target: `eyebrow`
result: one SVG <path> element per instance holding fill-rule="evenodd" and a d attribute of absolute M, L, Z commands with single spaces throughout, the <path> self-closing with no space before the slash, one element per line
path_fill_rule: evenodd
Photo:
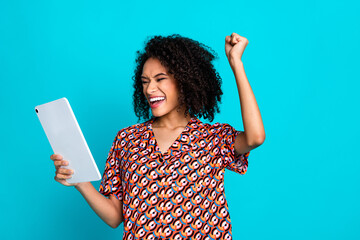
<path fill-rule="evenodd" d="M 154 78 L 159 76 L 162 75 L 168 76 L 164 73 L 158 73 L 158 74 L 154 76 Z M 150 78 L 144 77 L 146 76 L 141 76 L 141 78 L 148 79 Z"/>

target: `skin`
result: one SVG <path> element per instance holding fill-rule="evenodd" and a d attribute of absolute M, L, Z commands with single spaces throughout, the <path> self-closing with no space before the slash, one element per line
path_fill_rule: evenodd
<path fill-rule="evenodd" d="M 178 105 L 177 99 L 179 93 L 175 79 L 169 74 L 164 66 L 156 59 L 151 58 L 147 60 L 143 68 L 143 85 L 144 93 L 149 102 L 150 96 L 165 96 L 166 100 L 161 106 L 152 110 L 152 114 L 157 117 L 152 126 L 158 146 L 163 154 L 167 150 L 184 129 L 190 120 L 190 116 L 185 117 L 185 111 L 183 107 Z M 261 145 L 265 139 L 265 132 L 259 109 L 256 100 L 245 73 L 244 66 L 241 60 L 242 55 L 248 43 L 247 39 L 233 32 L 230 36 L 226 36 L 225 41 L 225 52 L 231 68 L 234 74 L 239 95 L 244 131 L 237 135 L 235 142 L 235 152 L 238 154 L 245 153 Z M 99 193 L 90 182 L 70 184 L 65 181 L 73 175 L 73 170 L 61 168 L 69 163 L 58 154 L 54 154 L 49 157 L 53 162 L 56 170 L 54 179 L 58 182 L 66 186 L 74 186 L 83 196 L 90 206 L 101 219 L 110 226 L 115 228 L 123 222 L 122 205 L 122 201 L 117 200 L 114 196 L 106 197 Z M 160 73 L 166 74 L 154 77 Z"/>
<path fill-rule="evenodd" d="M 265 139 L 265 132 L 259 108 L 256 101 L 255 97 L 245 73 L 243 62 L 241 60 L 242 55 L 249 41 L 245 38 L 236 33 L 232 33 L 231 36 L 226 36 L 225 41 L 225 52 L 234 74 L 238 91 L 242 116 L 244 131 L 237 135 L 234 146 L 237 154 L 245 153 L 261 145 Z"/>
<path fill-rule="evenodd" d="M 115 228 L 123 222 L 122 201 L 117 200 L 114 196 L 110 196 L 110 199 L 104 196 L 95 189 L 91 182 L 84 182 L 72 184 L 67 183 L 66 180 L 70 178 L 74 170 L 61 168 L 61 166 L 65 166 L 69 164 L 68 163 L 61 155 L 57 154 L 50 155 L 50 159 L 54 161 L 54 163 L 56 170 L 55 176 L 55 180 L 62 184 L 66 186 L 74 186 L 82 195 L 89 205 L 100 218 L 111 227 Z"/>
<path fill-rule="evenodd" d="M 161 63 L 157 58 L 149 58 L 144 65 L 143 69 L 142 78 L 143 92 L 149 102 L 150 97 L 157 96 L 163 96 L 166 98 L 162 104 L 158 107 L 151 109 L 153 116 L 157 117 L 152 126 L 157 143 L 162 153 L 166 152 L 172 144 L 181 133 L 190 120 L 190 116 L 185 117 L 185 111 L 183 106 L 179 106 L 178 102 L 179 92 L 178 87 L 173 75 L 169 74 L 165 67 Z"/>

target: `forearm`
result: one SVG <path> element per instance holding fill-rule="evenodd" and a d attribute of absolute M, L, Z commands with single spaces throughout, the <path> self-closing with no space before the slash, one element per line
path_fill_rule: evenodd
<path fill-rule="evenodd" d="M 110 226 L 114 228 L 118 226 L 123 220 L 121 212 L 123 210 L 115 206 L 111 199 L 107 198 L 97 191 L 94 187 L 90 182 L 85 182 L 77 185 L 75 187 L 82 195 L 97 215 L 106 223 Z"/>
<path fill-rule="evenodd" d="M 243 64 L 241 60 L 234 60 L 230 61 L 230 65 L 233 71 L 236 81 L 238 91 L 243 122 L 246 138 L 249 145 L 261 145 L 265 138 L 265 132 L 259 108 L 254 94 L 252 90 L 248 80 L 246 76 Z"/>

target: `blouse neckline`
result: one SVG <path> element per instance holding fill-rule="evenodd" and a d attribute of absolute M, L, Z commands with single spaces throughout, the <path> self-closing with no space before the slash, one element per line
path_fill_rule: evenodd
<path fill-rule="evenodd" d="M 174 141 L 170 146 L 165 152 L 161 152 L 160 147 L 159 149 L 158 143 L 155 137 L 155 135 L 153 131 L 152 125 L 155 119 L 153 116 L 148 122 L 147 126 L 150 133 L 150 139 L 153 139 L 155 146 L 156 151 L 163 155 L 171 154 L 173 150 L 180 150 L 181 152 L 181 146 L 180 141 L 186 133 L 190 131 L 192 127 L 191 128 L 192 123 L 199 122 L 200 120 L 196 117 L 191 117 L 191 118 L 183 130 Z"/>

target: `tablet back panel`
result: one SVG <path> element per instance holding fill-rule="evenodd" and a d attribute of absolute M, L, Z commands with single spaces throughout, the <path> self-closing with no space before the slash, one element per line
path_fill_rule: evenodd
<path fill-rule="evenodd" d="M 34 107 L 39 119 L 54 152 L 63 156 L 63 159 L 68 161 L 69 165 L 63 168 L 69 168 L 74 170 L 73 178 L 67 179 L 67 183 L 73 183 L 89 181 L 95 181 L 101 179 L 99 171 L 84 137 L 69 103 L 65 97 L 57 100 Z"/>

